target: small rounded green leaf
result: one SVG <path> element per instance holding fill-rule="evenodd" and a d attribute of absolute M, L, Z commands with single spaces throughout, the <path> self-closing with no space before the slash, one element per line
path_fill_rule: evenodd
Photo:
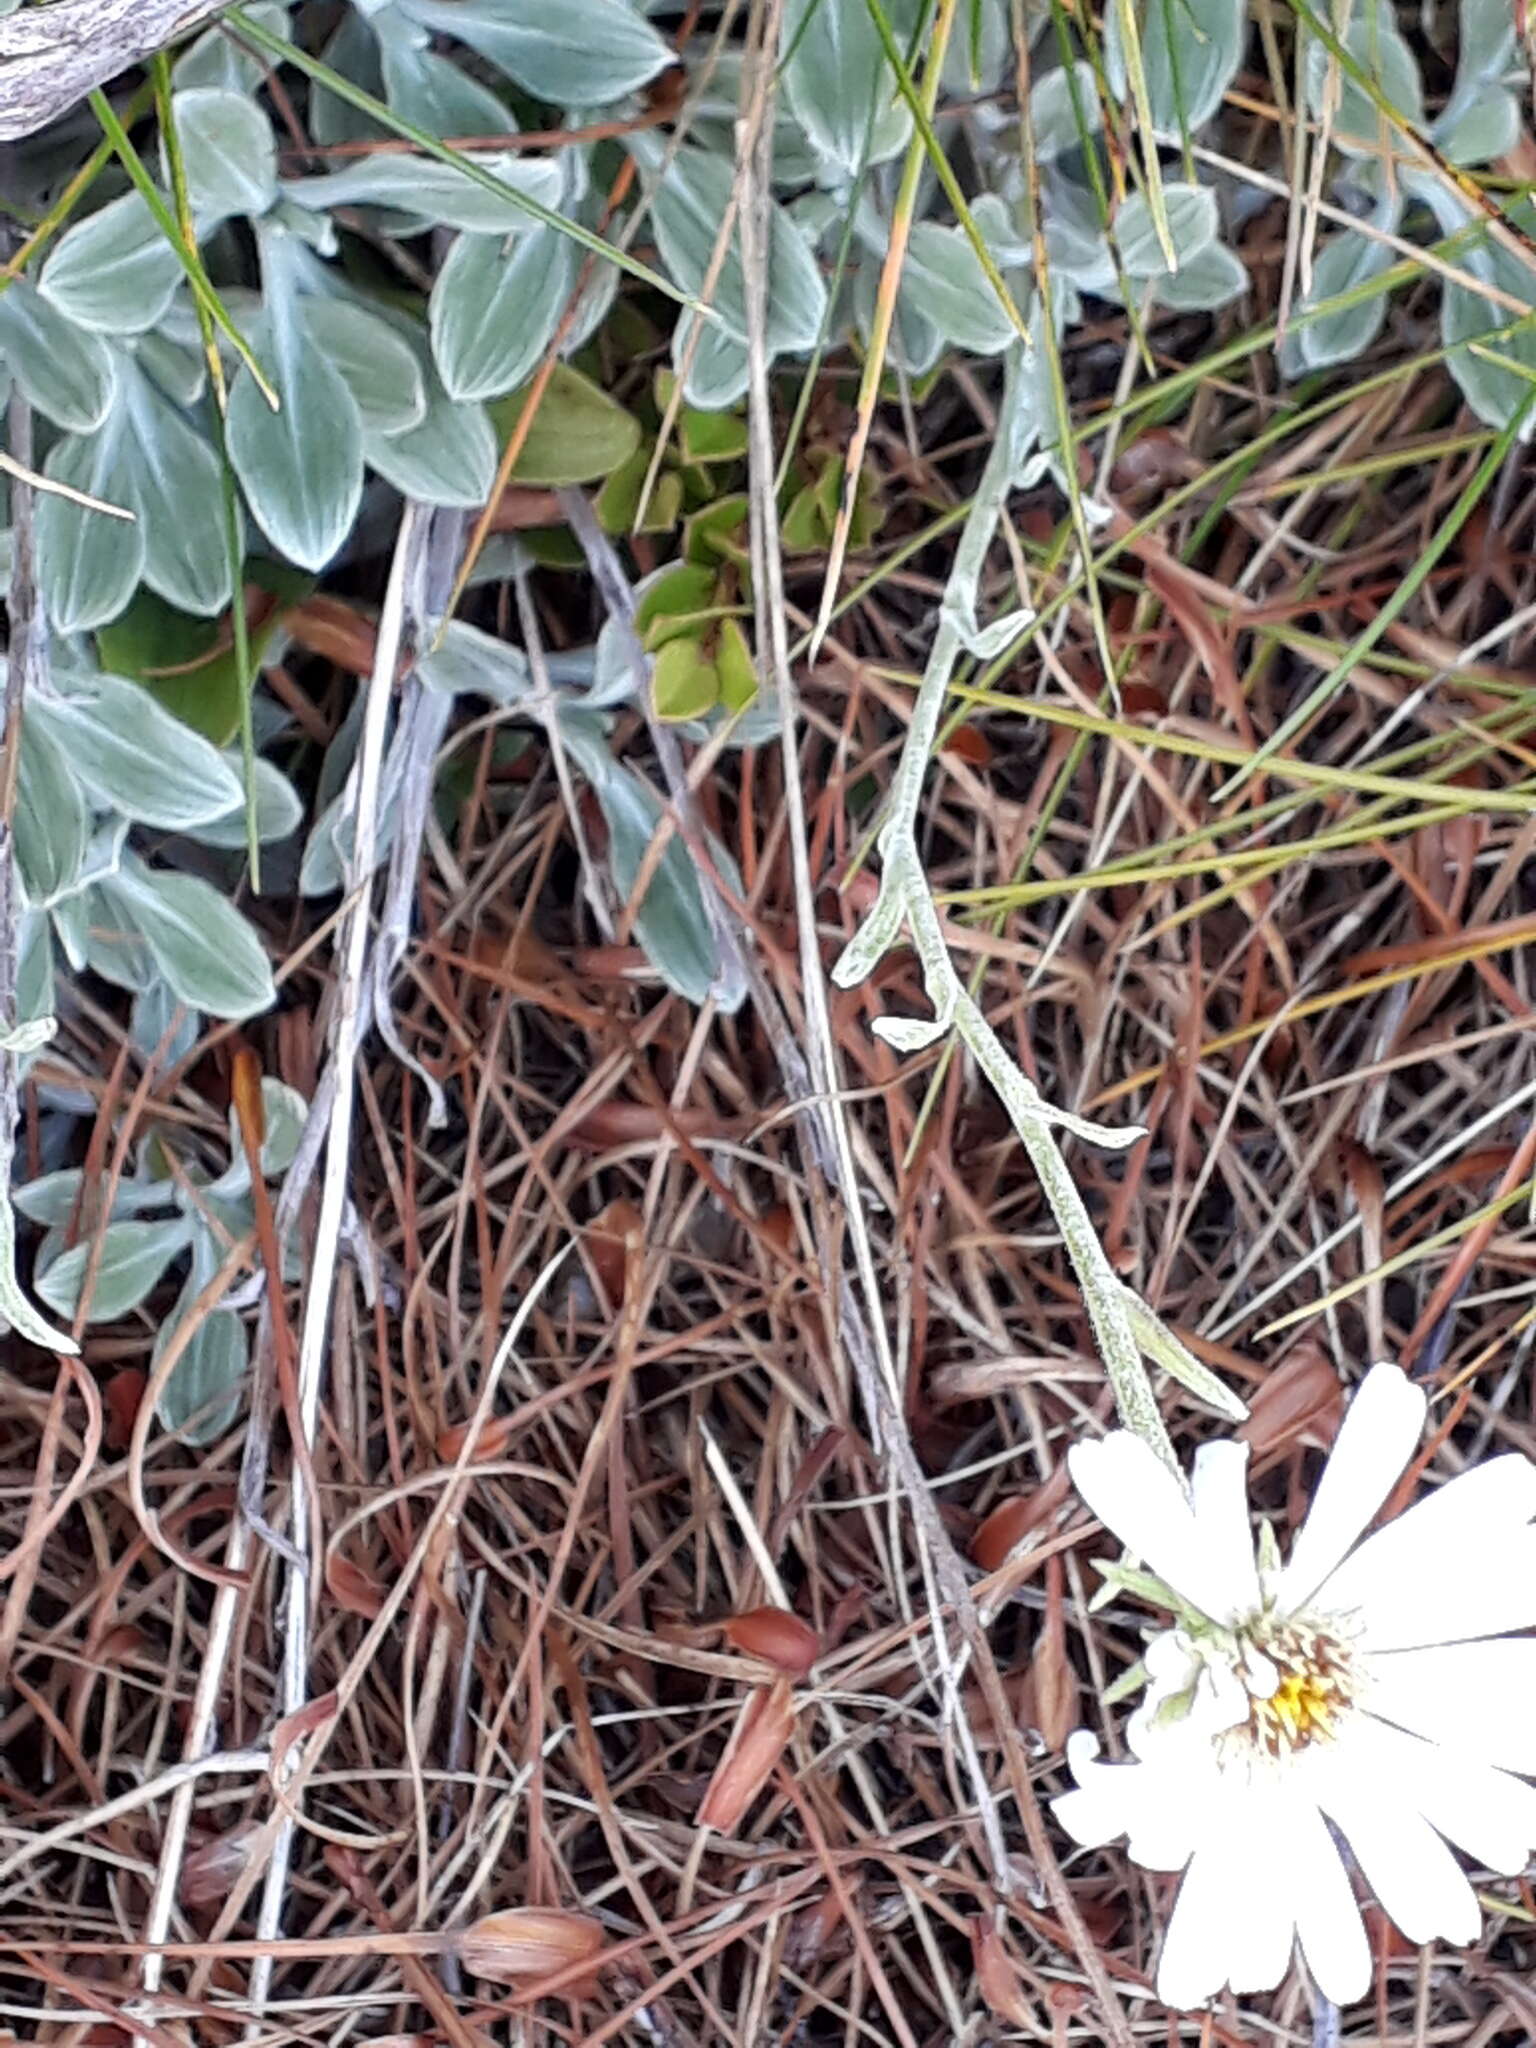
<path fill-rule="evenodd" d="M 404 11 L 413 19 L 472 47 L 499 67 L 534 98 L 558 107 L 603 105 L 636 90 L 675 61 L 672 50 L 626 0 L 446 0 L 403 0 Z"/>
<path fill-rule="evenodd" d="M 1387 313 L 1387 293 L 1379 292 L 1360 303 L 1319 317 L 1297 322 L 1294 330 L 1302 362 L 1313 370 L 1356 359 L 1377 338 Z M 1312 288 L 1297 313 L 1305 313 L 1330 299 L 1343 296 L 1384 272 L 1395 261 L 1395 253 L 1384 243 L 1347 229 L 1329 238 L 1314 262 Z"/>
<path fill-rule="evenodd" d="M 1214 241 L 1182 262 L 1177 272 L 1165 274 L 1158 283 L 1157 294 L 1160 304 L 1173 311 L 1212 311 L 1231 303 L 1248 289 L 1248 277 L 1242 262 L 1234 252 L 1218 242 Z"/>
<path fill-rule="evenodd" d="M 641 434 L 638 421 L 595 383 L 567 364 L 558 364 L 549 379 L 511 475 L 520 484 L 549 488 L 593 481 L 611 476 L 639 449 Z M 503 446 L 509 441 L 526 408 L 528 392 L 514 392 L 489 408 L 493 427 Z"/>
<path fill-rule="evenodd" d="M 160 596 L 186 613 L 209 617 L 223 610 L 231 596 L 231 567 L 226 539 L 222 474 L 219 459 L 211 445 L 133 364 L 124 375 L 130 430 L 124 445 L 124 464 L 144 538 L 143 580 Z"/>
<path fill-rule="evenodd" d="M 403 494 L 429 504 L 467 509 L 482 506 L 494 482 L 497 457 L 495 432 L 483 405 L 455 402 L 444 392 L 434 370 L 426 374 L 426 412 L 419 424 L 399 434 L 387 435 L 370 429 L 364 438 L 367 464 Z"/>
<path fill-rule="evenodd" d="M 1240 65 L 1247 35 L 1246 0 L 1141 0 L 1133 6 L 1152 122 L 1163 132 L 1176 135 L 1201 126 L 1216 112 Z M 1121 21 L 1121 0 L 1113 0 L 1106 8 L 1105 69 L 1110 87 L 1123 103 L 1129 95 Z"/>
<path fill-rule="evenodd" d="M 268 958 L 253 928 L 220 892 L 199 877 L 149 869 L 129 855 L 118 875 L 102 887 L 144 939 L 165 981 L 183 1003 L 224 1019 L 243 1019 L 270 1008 L 276 996 Z"/>
<path fill-rule="evenodd" d="M 946 228 L 934 221 L 921 221 L 912 227 L 902 284 L 949 341 L 977 355 L 996 355 L 1016 338 L 1016 331 L 968 239 L 960 228 Z"/>
<path fill-rule="evenodd" d="M 1219 227 L 1216 195 L 1210 188 L 1170 182 L 1162 187 L 1168 229 L 1177 267 L 1186 263 L 1214 242 Z M 1166 276 L 1168 266 L 1151 206 L 1143 193 L 1134 191 L 1126 200 L 1115 221 L 1115 236 L 1126 272 L 1135 279 Z"/>
<path fill-rule="evenodd" d="M 655 711 L 660 718 L 670 721 L 684 721 L 703 717 L 720 699 L 720 677 L 699 639 L 690 633 L 670 640 L 658 652 L 653 662 L 652 694 Z"/>
<path fill-rule="evenodd" d="M 508 247 L 503 237 L 461 235 L 446 258 L 430 296 L 429 321 L 435 360 L 446 391 L 457 401 L 495 398 L 511 390 L 531 373 L 549 346 L 576 279 L 576 248 L 567 235 L 540 225 Z"/>
<path fill-rule="evenodd" d="M 157 325 L 169 306 L 183 277 L 180 259 L 138 192 L 129 192 L 66 231 L 43 268 L 38 289 L 56 309 L 79 327 L 107 333 L 141 333 Z"/>
<path fill-rule="evenodd" d="M 1377 155 L 1405 125 L 1421 131 L 1424 124 L 1423 88 L 1417 64 L 1389 6 L 1374 3 L 1358 10 L 1338 40 L 1358 70 L 1374 83 L 1397 119 L 1391 122 L 1371 97 L 1316 38 L 1309 39 L 1304 60 L 1308 109 L 1320 119 L 1328 100 L 1330 72 L 1336 81 L 1337 100 L 1331 123 L 1330 140 L 1348 155 Z"/>
<path fill-rule="evenodd" d="M 91 817 L 84 792 L 70 764 L 69 754 L 45 723 L 32 717 L 30 707 L 22 729 L 14 821 L 16 857 L 29 902 L 40 907 L 74 887 L 83 871 L 91 835 Z"/>
<path fill-rule="evenodd" d="M 263 214 L 277 196 L 276 146 L 269 121 L 258 101 L 244 93 L 211 86 L 179 90 L 173 95 L 172 110 L 193 212 L 205 227 L 232 216 Z"/>
<path fill-rule="evenodd" d="M 108 1224 L 102 1232 L 85 1319 L 102 1323 L 120 1318 L 141 1304 L 155 1288 L 169 1263 L 188 1246 L 190 1227 L 184 1216 L 154 1221 L 129 1220 Z M 76 1313 L 98 1246 L 87 1241 L 62 1252 L 34 1281 L 37 1295 L 60 1316 L 71 1317 Z"/>
<path fill-rule="evenodd" d="M 268 346 L 264 360 L 281 405 L 274 415 L 247 370 L 242 370 L 230 392 L 227 425 L 228 450 L 253 516 L 276 548 L 300 567 L 316 571 L 327 564 L 349 532 L 361 498 L 363 475 L 363 427 L 356 402 L 344 381 L 324 356 L 307 346 L 286 291 L 269 292 Z"/>
<path fill-rule="evenodd" d="M 56 424 L 72 432 L 90 433 L 103 423 L 113 401 L 116 385 L 113 354 L 101 339 L 63 316 L 23 278 L 16 278 L 0 298 L 0 358 L 24 397 Z"/>
<path fill-rule="evenodd" d="M 220 816 L 242 801 L 241 781 L 218 749 L 160 707 L 147 691 L 122 678 L 107 675 L 81 679 L 68 695 L 39 696 L 28 704 L 28 723 L 35 718 L 66 753 L 75 775 L 102 808 L 166 830 L 183 830 Z"/>
<path fill-rule="evenodd" d="M 205 1317 L 176 1362 L 157 1405 L 157 1415 L 164 1428 L 195 1447 L 214 1442 L 232 1425 L 239 1411 L 237 1395 L 249 1365 L 248 1339 L 240 1316 L 230 1309 L 217 1309 Z M 157 1356 L 175 1331 L 175 1320 L 163 1327 L 156 1344 Z"/>
<path fill-rule="evenodd" d="M 145 554 L 144 532 L 131 491 L 125 451 L 127 425 L 124 410 L 115 407 L 102 428 L 89 439 L 64 438 L 51 450 L 43 469 L 46 476 L 94 499 L 133 513 L 129 519 L 115 518 L 53 493 L 40 494 L 36 515 L 39 577 L 51 620 L 58 631 L 67 634 L 90 630 L 113 619 L 123 610 L 140 578 Z"/>
<path fill-rule="evenodd" d="M 427 405 L 425 380 L 415 351 L 384 319 L 351 299 L 315 296 L 301 300 L 301 318 L 312 347 L 325 354 L 353 395 L 366 431 L 397 435 L 421 424 Z"/>
<path fill-rule="evenodd" d="M 863 165 L 882 162 L 903 147 L 911 128 L 911 115 L 898 93 L 877 26 L 864 0 L 842 5 L 838 0 L 791 0 L 784 12 L 782 36 L 784 96 L 794 117 L 820 158 L 844 179 L 854 177 Z"/>

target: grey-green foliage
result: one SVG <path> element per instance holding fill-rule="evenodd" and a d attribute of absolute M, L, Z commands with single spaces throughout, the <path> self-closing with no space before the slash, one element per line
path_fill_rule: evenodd
<path fill-rule="evenodd" d="M 223 1266 L 232 1248 L 255 1230 L 250 1167 L 231 1111 L 228 1165 L 215 1175 L 199 1156 L 178 1156 L 172 1166 L 164 1139 L 152 1134 L 138 1146 L 135 1170 L 119 1179 L 100 1230 L 69 1246 L 65 1240 L 89 1191 L 79 1168 L 55 1171 L 14 1189 L 14 1207 L 44 1231 L 35 1259 L 34 1282 L 37 1295 L 66 1323 L 76 1315 L 88 1283 L 87 1322 L 111 1322 L 130 1314 L 164 1283 L 173 1264 L 185 1255 L 189 1266 L 175 1307 L 158 1327 L 154 1355 L 158 1361 L 186 1315 Z M 185 1345 L 159 1398 L 157 1412 L 166 1429 L 183 1432 L 194 1445 L 211 1441 L 233 1421 L 249 1356 L 243 1322 L 233 1308 L 213 1304 Z M 293 1159 L 307 1112 L 302 1096 L 269 1077 L 260 1087 L 266 1128 L 259 1165 L 265 1181 L 279 1181 Z"/>
<path fill-rule="evenodd" d="M 734 167 L 741 55 L 702 39 L 682 52 L 693 98 L 683 138 L 631 120 L 675 55 L 638 0 L 356 0 L 328 14 L 323 59 L 378 107 L 353 105 L 276 53 L 243 45 L 234 15 L 176 56 L 172 112 L 201 257 L 267 388 L 221 337 L 238 546 L 318 572 L 354 541 L 370 480 L 447 509 L 483 504 L 498 457 L 490 404 L 521 385 L 556 340 L 567 355 L 588 341 L 610 306 L 619 273 L 571 239 L 602 228 L 614 147 L 520 148 L 519 121 L 551 128 L 615 121 L 636 176 L 638 246 L 679 296 L 708 292 L 713 312 L 675 311 L 670 346 L 690 403 L 719 408 L 740 401 L 749 374 Z M 194 619 L 222 616 L 234 591 L 218 420 L 187 272 L 143 199 L 112 167 L 26 276 L 0 291 L 0 367 L 35 412 L 44 475 L 124 516 L 50 494 L 37 513 L 41 583 L 60 658 L 54 684 L 29 714 L 17 818 L 33 989 L 44 990 L 56 955 L 131 987 L 144 1014 L 165 998 L 210 1015 L 244 1015 L 272 1000 L 272 983 L 252 928 L 211 883 L 154 864 L 145 829 L 236 848 L 243 832 L 236 767 L 129 685 L 98 674 L 88 638 L 147 590 Z M 1042 291 L 1017 121 L 998 101 L 1016 77 L 1009 0 L 966 0 L 944 66 L 939 113 L 970 196 L 966 223 L 925 167 L 887 354 L 895 369 L 920 378 L 952 351 L 997 357 L 1015 326 L 975 247 L 978 235 L 1016 305 L 1069 331 L 1087 295 L 1147 312 L 1214 312 L 1241 299 L 1240 186 L 1220 188 L 1191 142 L 1221 141 L 1220 108 L 1251 45 L 1245 0 L 1107 0 L 1101 43 L 1063 45 L 1047 9 L 1034 14 L 1029 117 L 1051 289 Z M 869 0 L 789 0 L 783 16 L 771 197 L 768 354 L 786 366 L 869 340 L 912 119 Z M 1456 192 L 1392 145 L 1378 95 L 1416 126 L 1426 120 L 1410 15 L 1377 0 L 1315 11 L 1299 0 L 1294 20 L 1309 111 L 1332 122 L 1322 191 L 1330 207 L 1281 357 L 1292 375 L 1353 359 L 1374 340 L 1388 307 L 1379 285 L 1405 242 L 1457 235 L 1457 266 L 1517 307 L 1536 303 L 1529 265 L 1491 240 Z M 1455 86 L 1428 133 L 1455 163 L 1487 163 L 1517 135 L 1519 70 L 1508 0 L 1461 0 Z M 1450 367 L 1481 417 L 1507 423 L 1536 370 L 1536 322 L 1459 283 L 1441 296 Z M 627 656 L 592 684 L 566 687 L 574 759 L 598 794 L 618 871 L 660 797 L 595 743 L 596 721 L 635 686 Z M 671 985 L 693 994 L 706 981 L 707 921 L 675 841 L 638 932 Z M 526 673 L 450 640 L 423 671 L 425 683 L 540 715 Z M 1120 203 L 1102 121 L 1134 100 L 1128 23 L 1164 167 L 1155 204 L 1139 144 Z M 347 834 L 331 787 L 308 834 L 303 886 L 336 888 Z M 885 28 L 917 72 L 932 19 L 923 0 L 882 0 Z M 493 139 L 468 169 L 400 146 L 399 127 Z M 299 802 L 265 763 L 255 792 L 264 838 L 295 829 Z M 326 157 L 293 156 L 265 89 L 276 71 Z M 248 0 L 242 16 L 267 37 L 311 36 L 314 16 L 276 0 Z M 1033 460 L 1050 462 L 1057 428 L 1043 370 L 1032 402 Z M 42 160 L 30 191 L 27 145 L 15 152 L 18 200 L 42 208 L 53 189 Z M 171 196 L 169 139 L 139 128 L 145 163 Z M 386 785 L 381 852 L 389 846 L 400 776 Z"/>

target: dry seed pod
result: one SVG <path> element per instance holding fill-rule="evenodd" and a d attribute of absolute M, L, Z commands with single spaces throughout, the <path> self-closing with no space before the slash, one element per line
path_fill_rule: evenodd
<path fill-rule="evenodd" d="M 770 1665 L 796 1680 L 806 1680 L 822 1650 L 818 1633 L 799 1616 L 776 1606 L 761 1606 L 725 1620 L 721 1630 L 735 1648 Z"/>
<path fill-rule="evenodd" d="M 481 1918 L 458 1937 L 457 1956 L 469 1973 L 491 1982 L 525 1990 L 541 1981 L 595 1960 L 605 1945 L 603 1926 L 591 1916 L 553 1908 L 522 1907 L 507 1909 Z M 569 1996 L 579 1996 L 591 1985 L 591 1978 L 583 1973 L 560 1986 Z"/>
<path fill-rule="evenodd" d="M 746 1703 L 697 1814 L 697 1825 L 730 1834 L 762 1789 L 791 1739 L 795 1721 L 795 1706 L 789 1681 L 781 1676 L 769 1687 L 758 1689 Z"/>

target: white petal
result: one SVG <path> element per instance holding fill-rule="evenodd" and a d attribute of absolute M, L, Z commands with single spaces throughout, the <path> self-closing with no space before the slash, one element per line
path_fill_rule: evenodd
<path fill-rule="evenodd" d="M 1241 1921 L 1248 1908 L 1249 1858 L 1240 1858 L 1234 1816 L 1229 1812 L 1219 1817 L 1225 1822 L 1196 1851 L 1183 1878 L 1164 1939 L 1156 1979 L 1159 1999 L 1175 2010 L 1191 2010 L 1218 1994 L 1229 1980 L 1235 1955 L 1241 1952 Z"/>
<path fill-rule="evenodd" d="M 1536 1463 L 1512 1452 L 1467 1471 L 1424 1498 L 1361 1545 L 1320 1590 L 1317 1604 L 1335 1612 L 1358 1611 L 1371 1648 L 1400 1648 L 1502 1632 L 1536 1623 L 1536 1573 L 1530 1568 L 1535 1540 L 1528 1525 L 1536 1514 Z"/>
<path fill-rule="evenodd" d="M 1218 1440 L 1203 1445 L 1195 1455 L 1191 1481 L 1194 1515 L 1198 1530 L 1216 1552 L 1229 1559 L 1243 1611 L 1256 1611 L 1261 1600 L 1249 1512 L 1247 1482 L 1249 1445 L 1231 1440 Z"/>
<path fill-rule="evenodd" d="M 1446 1645 L 1376 1654 L 1362 1660 L 1371 1685 L 1367 1703 L 1371 1712 L 1429 1739 L 1508 1770 L 1536 1775 L 1536 1638 L 1497 1637 Z"/>
<path fill-rule="evenodd" d="M 1247 1825 L 1251 1832 L 1250 1851 L 1244 1863 L 1245 1909 L 1237 1918 L 1229 1972 L 1230 1988 L 1238 1994 L 1271 1990 L 1280 1983 L 1290 1964 L 1300 1892 L 1310 1880 L 1307 1851 L 1311 1838 L 1304 1830 L 1305 1806 L 1296 1798 L 1294 1785 L 1277 1775 L 1251 1800 Z"/>
<path fill-rule="evenodd" d="M 1345 1868 L 1318 1810 L 1298 1798 L 1296 1816 L 1298 1873 L 1296 1908 L 1298 1938 L 1314 1982 L 1326 1998 L 1341 2007 L 1364 1998 L 1371 1982 L 1371 1959 L 1361 1918 Z"/>
<path fill-rule="evenodd" d="M 1440 1834 L 1459 1846 L 1481 1866 L 1508 1876 L 1522 1872 L 1536 1843 L 1536 1788 L 1490 1765 L 1383 1723 L 1372 1729 L 1371 1738 L 1386 1761 L 1391 1782 L 1411 1789 L 1411 1802 Z"/>
<path fill-rule="evenodd" d="M 1126 1431 L 1115 1431 L 1097 1442 L 1077 1444 L 1067 1455 L 1073 1483 L 1094 1514 L 1152 1571 L 1202 1614 L 1227 1623 L 1244 1613 L 1243 1559 L 1213 1545 L 1200 1526 L 1177 1478 L 1141 1439 Z"/>
<path fill-rule="evenodd" d="M 1441 1938 L 1461 1946 L 1477 1938 L 1481 1914 L 1471 1888 L 1448 1846 L 1411 1803 L 1411 1788 L 1403 1786 L 1391 1768 L 1398 1746 L 1380 1739 L 1380 1726 L 1363 1714 L 1352 1721 L 1348 1739 L 1307 1751 L 1306 1790 L 1343 1833 L 1372 1891 L 1391 1920 L 1414 1943 Z"/>
<path fill-rule="evenodd" d="M 1097 1738 L 1081 1729 L 1068 1738 L 1067 1757 L 1078 1787 L 1052 1801 L 1053 1814 L 1067 1833 L 1084 1846 L 1099 1847 L 1124 1835 L 1129 1837 L 1127 1852 L 1141 1867 L 1162 1871 L 1180 1870 L 1190 1858 L 1203 1802 L 1189 1798 L 1190 1780 L 1186 1774 L 1139 1763 L 1111 1763 L 1099 1760 Z"/>
<path fill-rule="evenodd" d="M 1381 1364 L 1372 1367 L 1347 1411 L 1307 1517 L 1276 1586 L 1279 1611 L 1290 1613 L 1302 1606 L 1334 1570 L 1379 1509 L 1418 1442 L 1427 1398 L 1395 1365 Z"/>

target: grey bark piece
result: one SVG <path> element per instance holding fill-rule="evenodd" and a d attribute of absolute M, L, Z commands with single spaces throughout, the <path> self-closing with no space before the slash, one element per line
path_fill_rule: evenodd
<path fill-rule="evenodd" d="M 22 8 L 0 22 L 0 141 L 15 140 L 32 133 L 74 106 L 96 87 L 195 28 L 219 11 L 219 0 L 55 0 L 53 5 Z"/>

